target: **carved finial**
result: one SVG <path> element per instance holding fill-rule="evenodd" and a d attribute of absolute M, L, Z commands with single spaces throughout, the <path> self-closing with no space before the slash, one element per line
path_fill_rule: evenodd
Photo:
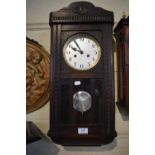
<path fill-rule="evenodd" d="M 94 5 L 92 3 L 86 2 L 80 3 L 82 2 L 73 2 L 75 3 L 71 3 L 70 6 L 75 13 L 80 14 L 85 14 L 89 12 L 93 7 L 94 9 Z"/>

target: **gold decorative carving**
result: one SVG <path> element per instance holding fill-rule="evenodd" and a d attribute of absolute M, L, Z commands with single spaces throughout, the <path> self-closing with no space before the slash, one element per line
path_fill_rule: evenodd
<path fill-rule="evenodd" d="M 40 108 L 48 102 L 49 98 L 50 94 L 49 96 L 50 90 L 49 92 L 50 74 L 50 57 L 43 47 L 36 42 L 27 38 L 26 43 L 26 109 L 27 113 L 34 111 Z"/>

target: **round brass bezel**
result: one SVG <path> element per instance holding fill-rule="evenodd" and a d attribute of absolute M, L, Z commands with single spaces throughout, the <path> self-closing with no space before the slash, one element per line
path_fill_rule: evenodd
<path fill-rule="evenodd" d="M 82 33 L 78 33 L 80 34 L 76 34 L 70 37 L 65 43 L 63 47 L 63 57 L 65 61 L 68 66 L 75 70 L 82 71 L 86 71 L 91 69 L 95 67 L 98 63 L 101 57 L 101 48 L 97 40 L 92 36 L 88 34 Z M 70 64 L 67 59 L 66 56 L 65 52 L 66 54 L 66 49 L 69 44 L 72 40 L 76 39 L 78 38 L 87 38 L 94 41 L 97 47 L 98 52 L 98 56 L 96 60 L 92 65 L 91 63 L 91 67 L 87 68 L 77 68 L 71 65 Z"/>

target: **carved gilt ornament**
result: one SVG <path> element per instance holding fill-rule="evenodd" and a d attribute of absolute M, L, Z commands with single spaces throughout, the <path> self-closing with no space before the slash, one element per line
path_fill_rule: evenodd
<path fill-rule="evenodd" d="M 34 111 L 40 108 L 48 102 L 49 98 L 49 89 L 50 71 L 50 57 L 43 47 L 36 42 L 27 38 L 26 41 L 26 109 L 27 113 Z"/>

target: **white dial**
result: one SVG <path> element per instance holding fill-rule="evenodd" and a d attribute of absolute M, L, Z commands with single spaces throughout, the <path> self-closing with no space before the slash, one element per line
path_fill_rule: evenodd
<path fill-rule="evenodd" d="M 74 69 L 83 71 L 84 70 L 88 70 L 92 68 L 98 63 L 101 56 L 101 49 L 98 42 L 92 37 L 88 35 L 84 34 L 77 34 L 68 39 L 65 44 L 63 50 L 63 54 L 65 61 L 70 67 Z"/>

